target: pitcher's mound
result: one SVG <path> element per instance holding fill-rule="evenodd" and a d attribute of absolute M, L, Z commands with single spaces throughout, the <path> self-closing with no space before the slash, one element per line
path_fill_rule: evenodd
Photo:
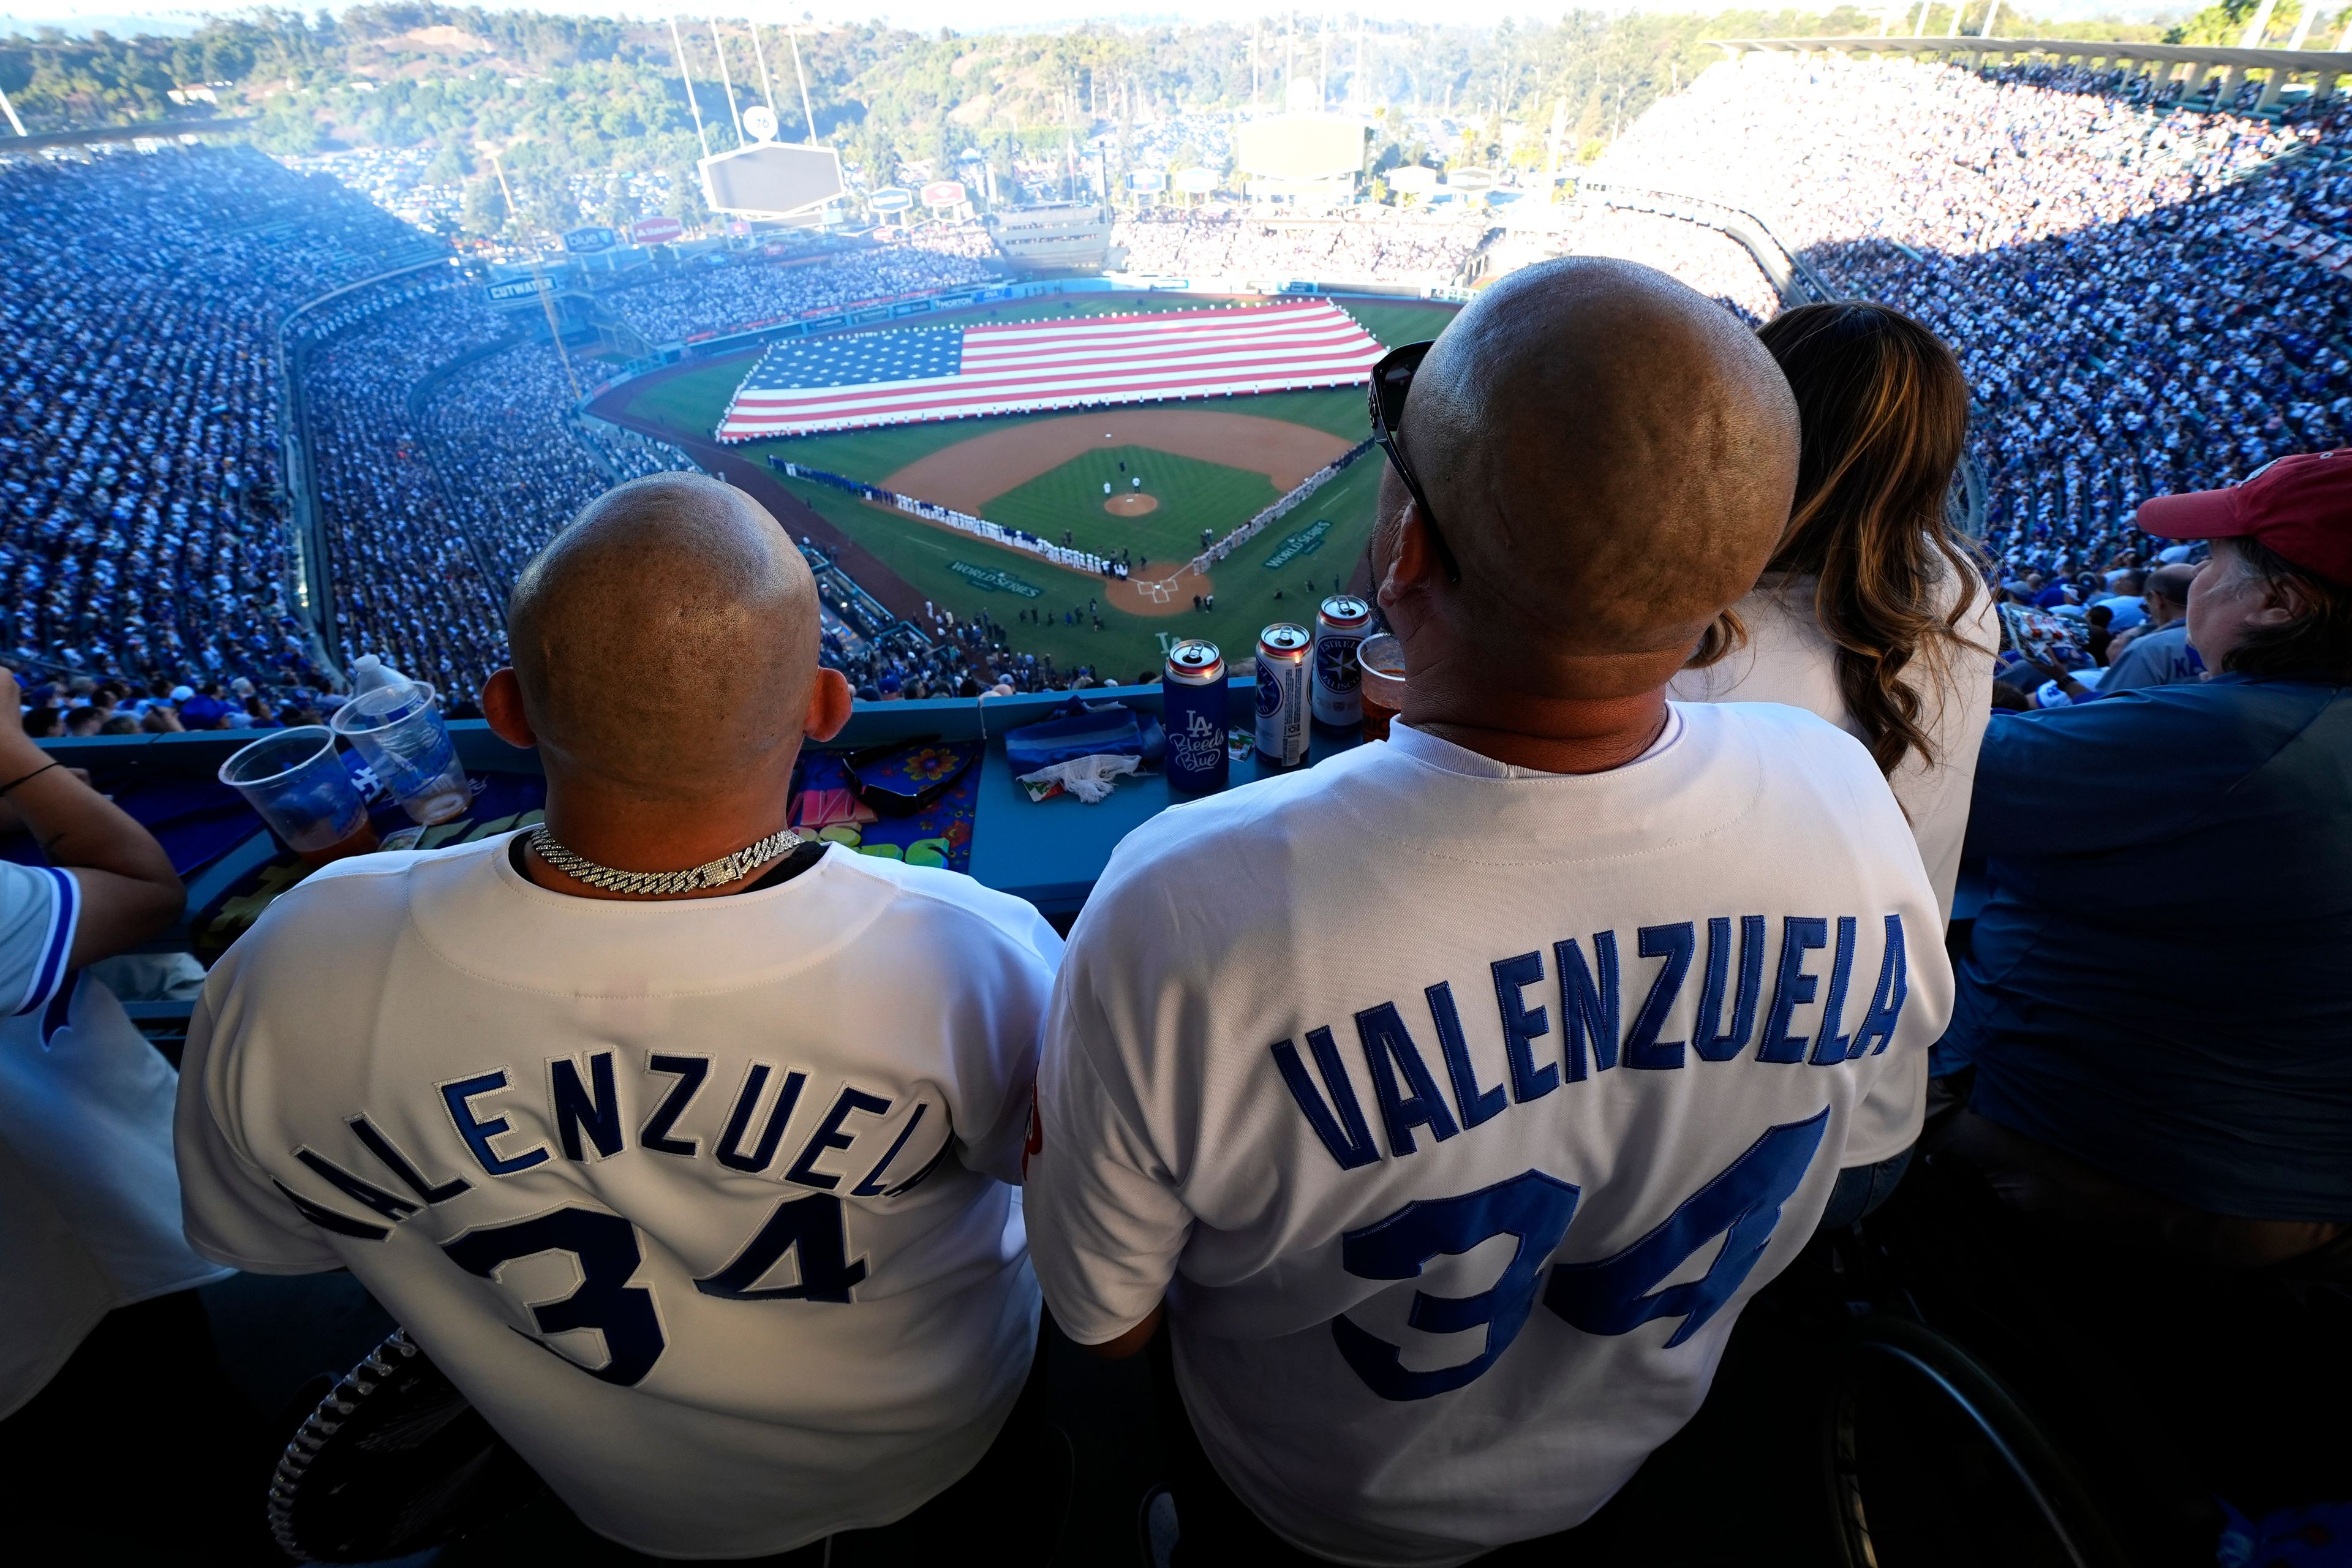
<path fill-rule="evenodd" d="M 1134 517 L 1144 515 L 1155 510 L 1160 504 L 1154 497 L 1139 492 L 1130 492 L 1123 495 L 1117 495 L 1104 501 L 1104 509 L 1115 516 Z"/>

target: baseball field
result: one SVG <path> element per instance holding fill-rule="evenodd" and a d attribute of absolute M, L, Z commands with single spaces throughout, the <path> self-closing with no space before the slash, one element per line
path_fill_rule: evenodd
<path fill-rule="evenodd" d="M 1203 577 L 1180 573 L 1207 536 L 1220 539 L 1368 435 L 1362 392 L 1357 387 L 1176 401 L 1109 409 L 893 426 L 718 447 L 710 436 L 759 351 L 749 350 L 627 381 L 597 399 L 596 414 L 677 444 L 755 493 L 787 495 L 811 510 L 859 581 L 904 615 L 927 600 L 965 617 L 982 609 L 1008 628 L 1014 647 L 1123 682 L 1154 671 L 1169 641 L 1205 636 L 1242 660 L 1270 621 L 1311 619 L 1315 602 L 1353 573 L 1370 532 L 1381 467 L 1376 456 L 1355 463 Z M 815 483 L 787 479 L 767 462 L 770 456 L 877 485 L 1106 556 L 1126 551 L 1135 568 L 1124 584 L 1070 569 Z M 1104 294 L 1052 297 L 923 320 L 924 326 L 1202 307 L 1234 301 L 1166 295 Z M 1452 313 L 1449 306 L 1347 298 L 1339 302 L 1378 340 L 1391 344 L 1434 336 Z M 1213 608 L 1196 611 L 1193 595 L 1213 595 Z"/>

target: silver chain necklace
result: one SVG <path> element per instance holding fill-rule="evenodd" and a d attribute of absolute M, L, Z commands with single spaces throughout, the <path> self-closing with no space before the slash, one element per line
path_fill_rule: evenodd
<path fill-rule="evenodd" d="M 589 861 L 556 841 L 543 824 L 532 829 L 531 847 L 546 863 L 570 878 L 599 889 L 633 895 L 667 895 L 719 887 L 742 879 L 761 865 L 797 847 L 803 840 L 786 828 L 745 847 L 697 868 L 674 871 L 654 872 L 621 870 Z"/>

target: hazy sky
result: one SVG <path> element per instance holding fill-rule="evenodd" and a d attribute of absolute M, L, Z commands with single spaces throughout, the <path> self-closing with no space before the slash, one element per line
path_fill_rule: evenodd
<path fill-rule="evenodd" d="M 962 30 L 1061 23 L 1097 16 L 1133 21 L 1237 19 L 1280 14 L 1279 8 L 1253 0 L 1184 0 L 1181 5 L 1121 4 L 1119 0 L 776 0 L 771 4 L 737 2 L 713 7 L 721 15 L 778 21 L 807 11 L 823 19 L 880 17 L 926 30 L 945 25 Z M 205 16 L 247 9 L 246 0 L 175 0 L 169 5 L 147 5 L 119 0 L 75 5 L 67 0 L 0 0 L 0 30 L 11 25 L 58 25 L 80 32 L 99 26 L 114 32 L 190 30 Z M 627 0 L 478 0 L 488 8 L 525 8 L 572 14 L 666 16 L 663 6 Z M 2116 14 L 2142 17 L 2194 6 L 2099 4 L 2099 0 L 2032 0 L 2033 13 L 2056 19 Z M 1568 6 L 1531 5 L 1525 0 L 1453 0 L 1443 10 L 1449 20 L 1490 22 L 1507 16 L 1556 16 Z M 1652 10 L 1717 10 L 1719 5 L 1643 5 Z M 316 9 L 320 0 L 293 0 L 299 9 Z M 689 14 L 709 14 L 689 0 Z M 1632 8 L 1602 2 L 1594 8 Z"/>

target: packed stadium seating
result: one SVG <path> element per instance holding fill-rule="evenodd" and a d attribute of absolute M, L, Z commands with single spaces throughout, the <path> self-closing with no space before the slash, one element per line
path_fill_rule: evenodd
<path fill-rule="evenodd" d="M 1638 262 L 1669 273 L 1718 300 L 1753 324 L 1775 315 L 1781 303 L 1770 281 L 1744 246 L 1717 230 L 1657 214 L 1613 207 L 1594 199 L 1565 206 L 1559 227 L 1519 226 L 1490 251 L 1490 268 L 1498 273 L 1545 257 L 1569 255 L 1610 257 Z"/>
<path fill-rule="evenodd" d="M 2281 453 L 2333 447 L 2352 439 L 2352 399 L 2343 395 L 2352 300 L 2320 267 L 2240 232 L 2236 226 L 2272 214 L 2334 223 L 2346 196 L 2339 167 L 2352 113 L 2304 110 L 2280 123 L 2241 114 L 2145 108 L 2084 72 L 1992 75 L 1912 63 L 1758 58 L 1717 68 L 1643 117 L 1596 166 L 1595 176 L 1688 192 L 1750 209 L 1840 291 L 1913 311 L 1958 347 L 1979 405 L 1970 447 L 1987 478 L 1987 540 L 2011 574 L 2104 565 L 2116 550 L 2149 548 L 2127 521 L 2147 496 L 2227 483 Z"/>
<path fill-rule="evenodd" d="M 612 289 L 604 299 L 612 312 L 651 343 L 665 343 L 888 297 L 990 280 L 1000 274 L 996 264 L 962 251 L 960 237 L 943 237 L 940 243 L 955 248 L 936 249 L 919 244 L 891 244 L 838 253 L 823 261 L 782 265 L 757 256 L 714 266 L 699 261 Z"/>
<path fill-rule="evenodd" d="M 332 289 L 436 252 L 415 231 L 323 177 L 297 177 L 252 150 L 205 150 L 78 162 L 11 161 L 0 173 L 0 197 L 11 217 L 0 230 L 0 357 L 10 395 L 0 447 L 0 612 L 9 623 L 1 638 L 20 668 L 128 676 L 140 685 L 238 674 L 294 686 L 321 679 L 289 616 L 284 500 L 278 491 L 278 382 L 272 367 L 274 327 L 289 310 Z"/>
<path fill-rule="evenodd" d="M 1130 272 L 1278 282 L 1294 279 L 1430 286 L 1454 284 L 1493 229 L 1486 217 L 1409 216 L 1381 208 L 1342 217 L 1274 220 L 1225 213 L 1163 208 L 1148 210 L 1116 226 L 1113 243 L 1127 249 L 1126 268 Z"/>
<path fill-rule="evenodd" d="M 2126 520 L 2146 495 L 2227 481 L 2276 454 L 2352 441 L 2352 308 L 2323 263 L 2281 247 L 2336 234 L 2352 212 L 2352 110 L 2306 105 L 2281 118 L 2148 106 L 2141 79 L 2040 66 L 1979 73 L 1924 62 L 1755 58 L 1717 68 L 1650 110 L 1591 170 L 1594 180 L 1686 193 L 1751 211 L 1832 288 L 1911 310 L 1959 347 L 1979 405 L 1970 447 L 1985 479 L 1984 522 L 2008 577 L 2104 566 L 2118 550 L 2148 548 Z M 275 691 L 324 683 L 290 602 L 289 500 L 280 492 L 277 323 L 320 295 L 438 253 L 428 238 L 324 175 L 296 174 L 249 150 L 170 149 L 159 154 L 0 166 L 0 196 L 30 218 L 0 235 L 11 407 L 0 435 L 0 604 L 15 663 L 39 673 L 113 676 L 138 689 L 243 675 Z M 496 603 L 522 560 L 586 497 L 612 480 L 685 462 L 675 451 L 573 415 L 609 368 L 525 340 L 450 273 L 372 285 L 296 317 L 287 331 L 311 441 L 338 658 L 370 647 L 461 694 L 501 658 Z M 1620 255 L 1667 268 L 1753 320 L 1776 308 L 1770 285 L 1735 241 L 1691 224 L 1587 200 L 1549 224 L 1376 212 L 1293 221 L 1163 207 L 1120 222 L 1131 271 L 1433 286 L 1555 253 Z M 1000 274 L 976 225 L 940 223 L 832 253 L 743 256 L 626 275 L 599 297 L 606 310 L 655 343 Z M 985 627 L 887 648 L 844 617 L 840 658 L 868 689 L 1061 679 L 999 658 Z"/>

